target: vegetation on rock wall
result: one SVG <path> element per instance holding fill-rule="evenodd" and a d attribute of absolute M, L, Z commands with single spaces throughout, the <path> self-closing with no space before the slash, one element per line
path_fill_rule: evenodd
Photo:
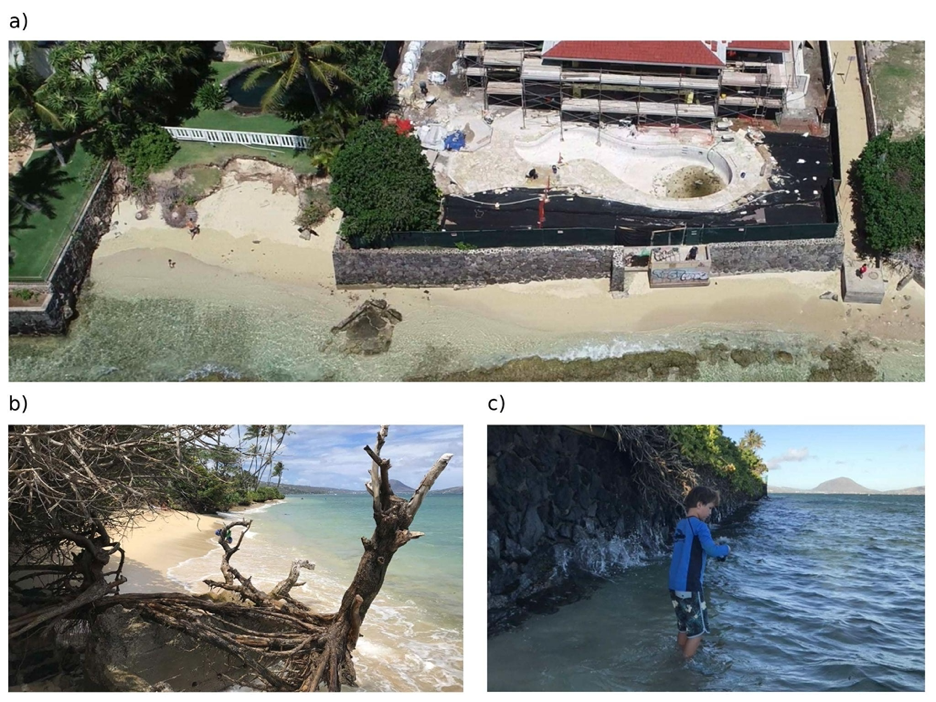
<path fill-rule="evenodd" d="M 763 439 L 756 432 L 750 431 L 741 442 L 736 442 L 725 435 L 719 425 L 679 425 L 668 427 L 670 435 L 677 443 L 682 454 L 694 464 L 711 468 L 719 476 L 728 479 L 732 487 L 751 496 L 757 496 L 763 493 L 764 483 L 762 476 L 767 467 L 755 452 L 763 446 Z"/>

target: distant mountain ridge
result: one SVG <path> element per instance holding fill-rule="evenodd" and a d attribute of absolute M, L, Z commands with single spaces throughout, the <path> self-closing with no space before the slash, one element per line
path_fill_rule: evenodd
<path fill-rule="evenodd" d="M 800 489 L 769 485 L 768 492 L 780 494 L 787 493 L 838 494 L 883 494 L 906 495 L 925 495 L 925 486 L 920 486 L 896 490 L 880 491 L 867 488 L 846 477 L 841 477 L 826 481 L 811 489 Z"/>
<path fill-rule="evenodd" d="M 283 483 L 279 487 L 280 491 L 287 495 L 304 494 L 346 494 L 350 495 L 367 494 L 365 490 L 353 490 L 323 486 L 296 485 Z M 415 488 L 407 485 L 401 481 L 394 479 L 390 479 L 390 486 L 394 494 L 411 494 L 415 492 Z M 432 490 L 430 494 L 442 495 L 463 494 L 463 486 Z"/>

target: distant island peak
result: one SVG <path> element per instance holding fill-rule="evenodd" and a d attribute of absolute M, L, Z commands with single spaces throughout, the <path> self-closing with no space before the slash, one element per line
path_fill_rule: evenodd
<path fill-rule="evenodd" d="M 780 486 L 768 485 L 768 494 L 798 493 L 823 494 L 880 494 L 903 495 L 925 495 L 925 486 L 919 486 L 901 489 L 884 491 L 874 490 L 863 486 L 848 477 L 841 477 L 828 480 L 811 489 L 790 488 Z"/>

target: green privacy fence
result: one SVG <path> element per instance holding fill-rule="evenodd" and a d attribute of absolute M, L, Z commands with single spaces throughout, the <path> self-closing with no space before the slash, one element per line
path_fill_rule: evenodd
<path fill-rule="evenodd" d="M 580 228 L 514 230 L 476 230 L 453 232 L 409 232 L 397 234 L 387 246 L 391 248 L 436 248 L 461 249 L 516 247 L 611 246 L 643 246 L 688 245 L 835 238 L 838 223 L 813 223 L 809 224 L 797 224 L 720 227 L 684 227 L 646 232 L 620 227 L 614 229 Z"/>

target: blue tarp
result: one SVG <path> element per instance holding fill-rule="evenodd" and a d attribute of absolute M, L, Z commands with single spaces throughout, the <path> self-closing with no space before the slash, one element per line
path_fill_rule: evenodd
<path fill-rule="evenodd" d="M 460 150 L 465 147 L 466 141 L 465 132 L 458 130 L 445 137 L 444 142 L 445 150 L 454 151 Z"/>

